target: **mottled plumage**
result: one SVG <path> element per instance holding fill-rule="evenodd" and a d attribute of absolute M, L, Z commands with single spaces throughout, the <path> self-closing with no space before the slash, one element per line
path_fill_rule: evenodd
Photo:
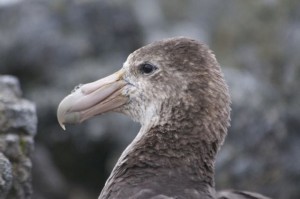
<path fill-rule="evenodd" d="M 195 40 L 179 37 L 152 43 L 137 50 L 130 55 L 119 72 L 102 80 L 83 86 L 63 100 L 58 110 L 59 121 L 62 126 L 66 123 L 76 123 L 98 114 L 111 110 L 126 114 L 136 121 L 140 122 L 142 126 L 137 136 L 122 154 L 105 185 L 99 197 L 103 199 L 122 199 L 126 198 L 137 199 L 165 199 L 169 198 L 184 199 L 205 199 L 216 198 L 214 183 L 214 164 L 216 155 L 225 138 L 230 118 L 230 99 L 228 89 L 219 65 L 211 51 L 204 45 Z M 98 97 L 97 103 L 90 99 L 86 104 L 84 99 L 90 95 Z M 96 112 L 94 107 L 98 107 Z"/>

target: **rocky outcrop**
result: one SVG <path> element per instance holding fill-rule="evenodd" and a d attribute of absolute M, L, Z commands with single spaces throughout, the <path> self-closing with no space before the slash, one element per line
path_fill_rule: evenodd
<path fill-rule="evenodd" d="M 35 106 L 33 103 L 27 100 L 23 99 L 18 80 L 12 76 L 1 75 L 0 78 L 0 198 L 30 199 L 32 195 L 32 184 L 31 180 L 32 178 L 31 173 L 32 167 L 31 156 L 33 152 L 34 144 L 34 136 L 36 133 L 37 120 Z"/>

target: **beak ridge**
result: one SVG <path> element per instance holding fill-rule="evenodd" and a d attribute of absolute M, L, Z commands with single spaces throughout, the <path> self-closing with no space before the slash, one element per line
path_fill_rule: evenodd
<path fill-rule="evenodd" d="M 66 130 L 65 124 L 72 124 L 79 123 L 87 119 L 105 112 L 111 111 L 121 106 L 127 102 L 128 98 L 122 94 L 123 87 L 127 84 L 123 79 L 124 72 L 122 68 L 121 70 L 111 75 L 104 78 L 91 83 L 84 84 L 77 88 L 70 94 L 63 99 L 60 103 L 57 110 L 57 115 L 58 121 L 63 130 Z"/>

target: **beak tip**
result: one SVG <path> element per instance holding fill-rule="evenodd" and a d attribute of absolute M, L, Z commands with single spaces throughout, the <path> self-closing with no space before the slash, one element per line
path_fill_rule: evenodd
<path fill-rule="evenodd" d="M 61 128 L 65 131 L 66 129 L 65 125 L 61 122 L 59 120 L 59 124 Z"/>
<path fill-rule="evenodd" d="M 60 126 L 63 130 L 66 130 L 65 123 L 65 115 L 67 111 L 66 111 L 68 107 L 66 107 L 66 101 L 67 97 L 63 99 L 60 103 L 57 110 L 57 119 Z"/>
<path fill-rule="evenodd" d="M 60 123 L 61 128 L 65 131 L 66 129 L 65 125 L 61 124 Z"/>

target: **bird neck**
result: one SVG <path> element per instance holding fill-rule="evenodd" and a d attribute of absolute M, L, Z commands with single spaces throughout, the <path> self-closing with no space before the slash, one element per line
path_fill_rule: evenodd
<path fill-rule="evenodd" d="M 123 153 L 114 170 L 126 170 L 126 175 L 138 178 L 150 179 L 153 174 L 153 172 L 161 174 L 160 179 L 165 178 L 171 180 L 180 179 L 181 182 L 186 181 L 186 184 L 196 184 L 202 188 L 200 189 L 209 189 L 214 188 L 214 162 L 218 146 L 218 142 L 209 142 L 201 138 L 201 134 L 205 132 L 199 132 L 203 129 L 194 126 L 189 128 L 185 125 L 183 125 L 179 128 L 172 124 L 167 124 L 163 125 L 150 127 L 142 126 L 141 130 L 134 140 Z"/>

